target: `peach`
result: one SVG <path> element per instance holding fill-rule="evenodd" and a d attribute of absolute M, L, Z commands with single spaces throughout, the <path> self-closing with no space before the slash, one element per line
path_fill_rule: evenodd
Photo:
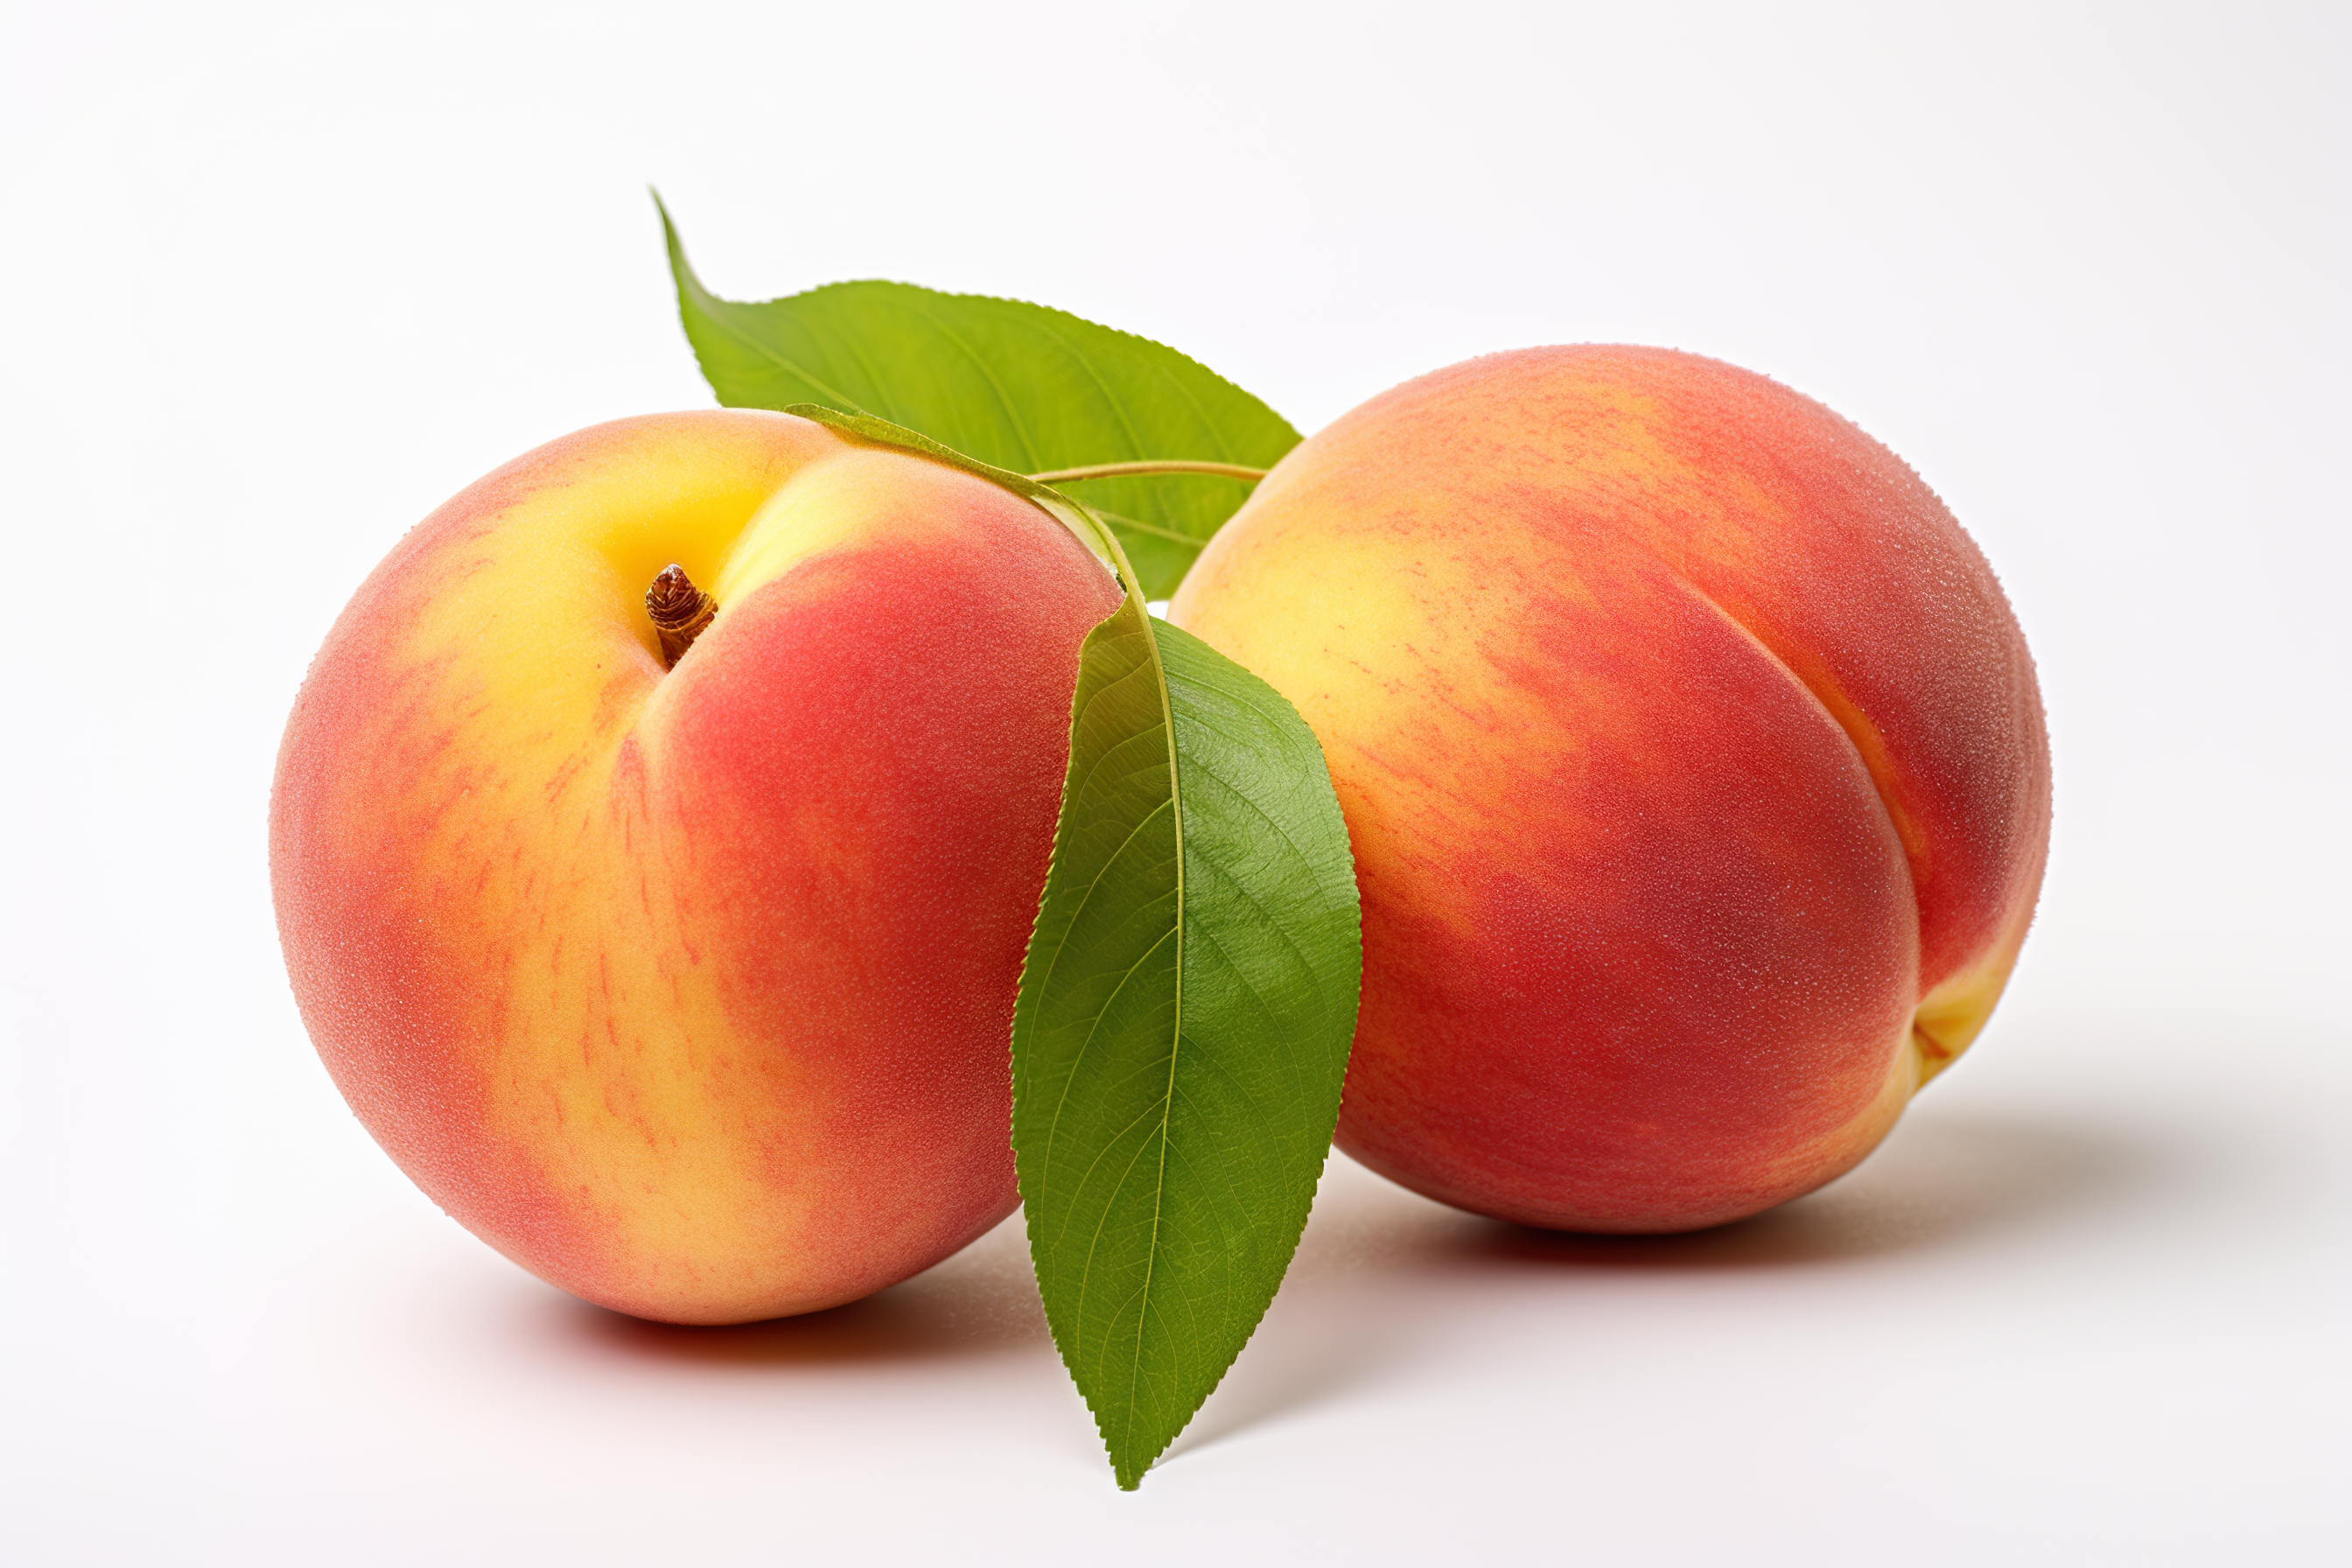
<path fill-rule="evenodd" d="M 1207 550 L 1174 600 L 1171 617 L 1267 679 L 1297 706 L 1324 744 L 1359 864 L 1366 948 L 1364 994 L 1338 1138 L 1345 1151 L 1409 1187 L 1462 1207 L 1536 1226 L 1594 1231 L 1670 1231 L 1730 1221 L 1808 1191 L 1853 1165 L 1885 1134 L 1914 1091 L 1969 1047 L 2005 984 L 2032 912 L 2047 847 L 2051 782 L 2042 707 L 2024 639 L 1987 563 L 1930 490 L 1893 455 L 1829 410 L 1768 380 L 1701 357 L 1643 348 L 1576 346 L 1498 354 L 1439 372 L 1381 395 L 1289 453 Z"/>
<path fill-rule="evenodd" d="M 1013 1210 L 1008 1032 L 1025 943 L 1052 849 L 1080 639 L 1119 602 L 1113 580 L 1069 533 L 1030 504 L 971 475 L 780 415 L 713 411 L 606 424 L 545 446 L 467 489 L 411 532 L 361 588 L 317 656 L 285 732 L 271 808 L 270 860 L 281 935 L 299 1011 L 334 1080 L 378 1142 L 439 1205 L 511 1259 L 587 1300 L 644 1317 L 708 1324 L 806 1311 L 856 1298 L 936 1262 Z M 667 668 L 644 596 L 670 563 L 716 597 L 717 616 Z"/>

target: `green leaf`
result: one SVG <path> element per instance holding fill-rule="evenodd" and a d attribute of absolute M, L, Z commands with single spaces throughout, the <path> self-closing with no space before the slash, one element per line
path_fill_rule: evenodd
<path fill-rule="evenodd" d="M 684 324 L 703 372 L 723 405 L 779 409 L 803 403 L 878 418 L 921 433 L 986 465 L 1024 475 L 1127 460 L 1205 460 L 1266 468 L 1299 440 L 1298 432 L 1262 402 L 1172 348 L 1061 311 L 1028 303 L 879 281 L 844 282 L 761 303 L 731 302 L 709 294 L 692 270 L 666 209 L 661 215 Z M 1148 598 L 1167 598 L 1210 537 L 1248 494 L 1248 482 L 1230 478 L 1160 474 L 1072 481 L 1122 541 Z"/>
<path fill-rule="evenodd" d="M 1133 1488 L 1223 1376 L 1269 1304 L 1297 1244 L 1331 1137 L 1354 1024 L 1360 959 L 1358 905 L 1346 831 L 1316 742 L 1292 707 L 1268 686 L 1185 632 L 1150 618 L 1132 595 L 1084 644 L 1068 773 L 1055 850 L 1016 1005 L 1014 1144 L 1034 1259 L 1055 1341 L 1097 1418 L 1121 1487 Z"/>
<path fill-rule="evenodd" d="M 1034 1265 L 1055 1341 L 1097 1419 L 1120 1486 L 1132 1489 L 1223 1377 L 1269 1305 L 1297 1244 L 1330 1143 L 1355 1021 L 1360 968 L 1360 913 L 1349 838 L 1318 742 L 1295 710 L 1269 686 L 1189 634 L 1150 617 L 1116 542 L 1086 509 L 1054 491 L 878 421 L 805 405 L 788 409 L 857 437 L 924 452 L 1007 485 L 1059 518 L 1119 568 L 1127 596 L 1084 640 L 1055 852 L 1021 981 L 1013 1030 L 1014 1152 Z"/>

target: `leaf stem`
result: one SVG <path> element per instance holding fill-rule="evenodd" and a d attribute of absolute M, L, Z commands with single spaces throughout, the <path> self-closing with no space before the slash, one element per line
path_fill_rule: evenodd
<path fill-rule="evenodd" d="M 1139 533 L 1171 542 L 1195 550 L 1201 549 L 1205 542 L 1203 539 L 1096 507 L 1096 514 L 1106 521 L 1130 532 Z"/>
<path fill-rule="evenodd" d="M 1254 481 L 1263 479 L 1268 470 L 1237 464 L 1200 460 L 1147 459 L 1091 465 L 1030 474 L 1028 478 L 1038 483 L 1054 484 L 1104 478 L 1166 474 L 1197 474 Z"/>

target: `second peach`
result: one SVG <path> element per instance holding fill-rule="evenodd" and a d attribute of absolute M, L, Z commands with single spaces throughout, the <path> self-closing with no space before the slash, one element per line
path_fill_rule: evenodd
<path fill-rule="evenodd" d="M 1465 1208 L 1542 1226 L 1598 1231 L 1671 1231 L 1727 1222 L 1806 1192 L 1853 1166 L 1884 1137 L 1914 1091 L 1969 1046 L 2002 990 L 2031 919 L 2046 852 L 2052 786 L 2041 700 L 2022 635 L 1986 561 L 1931 491 L 1895 456 L 1827 409 L 1762 377 L 1687 353 L 1584 346 L 1496 355 L 1422 377 L 1361 406 L 1289 454 L 1208 549 L 1173 602 L 1171 618 L 1265 679 L 1298 707 L 1323 743 L 1358 858 L 1366 942 L 1363 999 L 1338 1142 L 1408 1187 Z"/>

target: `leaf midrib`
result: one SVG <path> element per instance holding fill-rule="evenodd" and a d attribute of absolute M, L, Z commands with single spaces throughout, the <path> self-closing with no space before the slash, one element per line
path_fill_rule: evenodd
<path fill-rule="evenodd" d="M 1151 1237 L 1146 1258 L 1125 1415 L 1131 1431 L 1138 1402 L 1145 1325 L 1151 1303 L 1151 1285 L 1160 1254 L 1160 1234 L 1163 1215 L 1170 1125 L 1175 1096 L 1177 1066 L 1183 1047 L 1183 1007 L 1185 905 L 1185 856 L 1181 773 L 1169 677 L 1148 612 L 1143 621 L 1150 659 L 1157 676 L 1162 722 L 1165 728 L 1175 845 L 1175 928 L 1177 934 L 1173 992 L 1173 1016 L 1167 1085 L 1162 1097 L 1159 1166 L 1155 1173 Z"/>

